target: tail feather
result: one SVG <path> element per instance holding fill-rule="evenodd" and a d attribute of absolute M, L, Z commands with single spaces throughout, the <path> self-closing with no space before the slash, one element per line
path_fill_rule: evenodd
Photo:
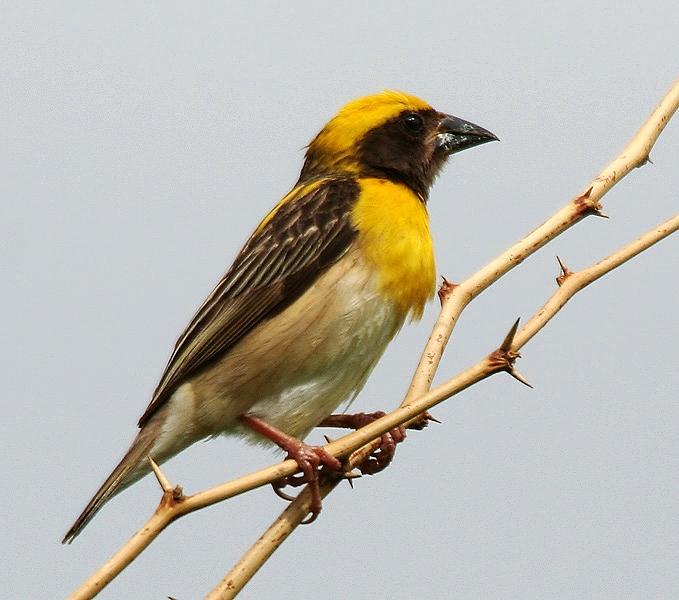
<path fill-rule="evenodd" d="M 91 500 L 63 538 L 62 543 L 71 543 L 92 519 L 103 506 L 107 502 L 114 496 L 128 487 L 143 477 L 151 471 L 151 466 L 146 458 L 156 438 L 154 428 L 146 426 L 142 429 L 126 454 Z"/>

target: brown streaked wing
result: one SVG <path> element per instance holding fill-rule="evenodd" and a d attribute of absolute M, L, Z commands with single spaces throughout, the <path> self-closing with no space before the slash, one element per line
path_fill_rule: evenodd
<path fill-rule="evenodd" d="M 280 205 L 276 212 L 247 242 L 224 277 L 203 304 L 179 339 L 149 405 L 139 421 L 140 428 L 184 381 L 217 360 L 261 322 L 279 313 L 301 296 L 321 273 L 344 254 L 356 236 L 356 232 L 350 222 L 350 211 L 359 192 L 358 183 L 351 177 L 326 178 L 318 185 L 306 184 L 298 194 L 292 194 L 289 200 Z"/>

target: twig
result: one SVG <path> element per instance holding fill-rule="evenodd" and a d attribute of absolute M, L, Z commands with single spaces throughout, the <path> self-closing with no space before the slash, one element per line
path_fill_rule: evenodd
<path fill-rule="evenodd" d="M 505 251 L 461 284 L 448 287 L 441 296 L 442 308 L 416 370 L 404 402 L 408 403 L 413 398 L 429 389 L 443 353 L 461 312 L 474 298 L 526 258 L 589 214 L 601 214 L 599 201 L 614 185 L 634 168 L 644 165 L 649 159 L 649 153 L 664 128 L 679 106 L 679 79 L 669 91 L 623 151 L 578 195 L 559 211 L 522 240 Z"/>
<path fill-rule="evenodd" d="M 559 258 L 563 274 L 557 278 L 560 287 L 547 302 L 521 329 L 516 335 L 512 349 L 518 351 L 543 328 L 554 315 L 578 292 L 587 286 L 679 229 L 679 213 L 619 250 L 593 265 L 578 272 L 571 272 Z"/>

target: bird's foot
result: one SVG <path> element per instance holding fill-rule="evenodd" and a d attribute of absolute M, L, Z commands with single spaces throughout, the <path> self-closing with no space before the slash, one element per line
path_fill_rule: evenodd
<path fill-rule="evenodd" d="M 396 445 L 404 440 L 406 436 L 406 428 L 401 425 L 382 435 L 380 444 L 357 468 L 364 474 L 375 474 L 386 468 L 390 463 L 395 455 Z M 386 413 L 380 411 L 372 413 L 363 413 L 331 415 L 322 422 L 320 426 L 358 429 L 386 415 Z M 412 428 L 420 429 L 424 427 L 429 419 L 429 414 L 425 413 L 421 418 L 425 421 L 425 425 L 418 423 Z"/>
<path fill-rule="evenodd" d="M 288 500 L 294 499 L 283 492 L 283 488 L 289 485 L 295 487 L 308 483 L 312 497 L 309 509 L 310 516 L 304 522 L 311 523 L 316 519 L 322 508 L 322 502 L 319 485 L 319 473 L 324 472 L 335 472 L 343 470 L 342 463 L 323 448 L 316 446 L 311 446 L 300 440 L 268 424 L 260 418 L 248 413 L 239 416 L 240 421 L 276 444 L 287 453 L 287 458 L 297 462 L 301 474 L 288 476 L 272 483 L 273 488 L 277 495 Z"/>

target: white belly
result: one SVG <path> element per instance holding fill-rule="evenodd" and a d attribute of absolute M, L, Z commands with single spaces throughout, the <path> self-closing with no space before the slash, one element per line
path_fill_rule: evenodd
<path fill-rule="evenodd" d="M 254 413 L 270 424 L 296 437 L 303 437 L 343 402 L 352 400 L 363 385 L 388 344 L 403 323 L 404 315 L 376 290 L 376 278 L 372 269 L 365 264 L 356 250 L 352 250 L 324 275 L 291 306 L 278 315 L 257 327 L 218 363 L 180 387 L 168 402 L 167 418 L 162 436 L 166 439 L 180 435 L 190 444 L 198 439 L 223 433 L 234 433 L 248 436 L 259 442 L 261 438 L 239 424 L 235 419 L 245 412 Z"/>

